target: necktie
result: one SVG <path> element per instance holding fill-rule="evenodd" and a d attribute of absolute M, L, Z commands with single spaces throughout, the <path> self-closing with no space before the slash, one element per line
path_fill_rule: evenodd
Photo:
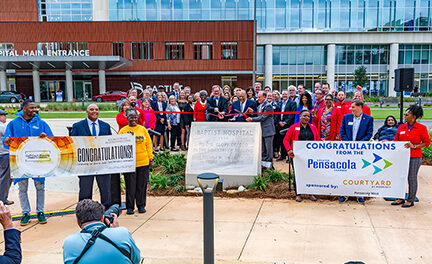
<path fill-rule="evenodd" d="M 96 129 L 96 124 L 94 121 L 92 124 L 92 136 L 97 136 Z"/>
<path fill-rule="evenodd" d="M 241 112 L 244 112 L 245 103 L 241 103 Z"/>
<path fill-rule="evenodd" d="M 285 111 L 286 101 L 283 101 L 282 106 L 282 107 L 281 111 L 284 112 Z M 281 114 L 281 120 L 283 120 L 283 116 L 285 115 Z"/>
<path fill-rule="evenodd" d="M 219 98 L 217 97 L 215 98 L 216 104 L 216 106 L 218 106 L 218 102 Z"/>

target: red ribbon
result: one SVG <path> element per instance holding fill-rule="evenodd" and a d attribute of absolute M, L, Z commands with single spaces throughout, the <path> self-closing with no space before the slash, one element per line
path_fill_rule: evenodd
<path fill-rule="evenodd" d="M 278 114 L 283 115 L 294 114 L 298 114 L 301 112 L 299 111 L 289 111 L 285 112 L 255 112 L 249 113 L 251 112 L 240 113 L 230 114 L 226 114 L 223 116 L 230 116 L 246 114 L 247 115 L 256 115 L 269 114 L 273 115 Z M 152 113 L 162 113 L 181 114 L 193 114 L 196 112 L 187 112 L 169 111 L 147 111 L 145 112 Z M 215 114 L 209 113 L 205 113 L 208 114 L 213 115 Z"/>

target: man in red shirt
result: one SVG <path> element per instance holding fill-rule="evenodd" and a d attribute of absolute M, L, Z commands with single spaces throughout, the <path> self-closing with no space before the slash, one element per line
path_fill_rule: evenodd
<path fill-rule="evenodd" d="M 338 92 L 336 96 L 337 97 L 337 101 L 335 104 L 336 108 L 340 110 L 339 111 L 345 115 L 351 113 L 350 109 L 351 105 L 351 101 L 345 101 L 346 97 L 346 96 L 345 92 L 341 90 L 341 91 Z"/>
<path fill-rule="evenodd" d="M 312 114 L 313 119 L 312 122 L 316 127 L 319 127 L 319 118 L 317 117 L 320 117 L 325 108 L 324 93 L 325 93 L 323 89 L 319 88 L 320 89 L 317 89 L 315 93 L 315 97 L 316 101 L 313 107 Z"/>

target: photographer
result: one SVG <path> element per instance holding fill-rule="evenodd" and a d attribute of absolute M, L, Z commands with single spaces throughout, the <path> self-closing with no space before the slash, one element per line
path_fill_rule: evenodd
<path fill-rule="evenodd" d="M 84 199 L 77 204 L 76 211 L 77 222 L 81 229 L 81 232 L 72 234 L 66 238 L 63 244 L 63 257 L 64 263 L 131 263 L 135 264 L 140 262 L 140 252 L 128 230 L 123 227 L 119 227 L 118 218 L 119 211 L 117 214 L 111 213 L 112 221 L 105 217 L 103 206 L 98 202 L 88 199 Z"/>
<path fill-rule="evenodd" d="M 10 211 L 8 206 L 4 205 L 2 201 L 0 201 L 0 222 L 3 227 L 4 231 L 5 251 L 4 255 L 0 255 L 0 264 L 13 263 L 17 263 L 15 264 L 21 263 L 22 255 L 21 256 L 20 237 L 20 231 L 14 228 Z"/>

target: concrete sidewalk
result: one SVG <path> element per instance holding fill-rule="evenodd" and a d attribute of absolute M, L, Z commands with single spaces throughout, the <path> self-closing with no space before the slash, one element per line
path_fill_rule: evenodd
<path fill-rule="evenodd" d="M 364 206 L 353 201 L 343 204 L 323 200 L 313 202 L 306 199 L 301 204 L 291 200 L 253 199 L 215 199 L 215 255 L 219 263 L 272 263 L 276 262 L 293 263 L 343 263 L 353 260 L 369 263 L 432 263 L 432 244 L 429 240 L 432 236 L 432 167 L 422 167 L 420 171 L 420 179 L 418 196 L 421 200 L 414 207 L 407 209 L 392 206 L 380 198 L 368 200 Z M 120 217 L 120 224 L 129 229 L 140 249 L 146 263 L 202 263 L 202 197 L 148 197 L 147 213 Z M 34 219 L 29 226 L 22 228 L 16 225 L 22 232 L 22 246 L 24 253 L 23 263 L 62 263 L 62 242 L 69 234 L 79 231 L 74 215 L 50 218 L 47 225 L 39 225 Z M 76 206 L 77 194 L 48 192 L 46 199 L 46 210 L 70 208 Z M 12 191 L 10 197 L 16 203 L 12 207 L 13 213 L 20 213 L 16 191 Z M 30 191 L 29 196 L 34 207 L 34 193 Z M 4 245 L 2 236 L 0 242 Z"/>

